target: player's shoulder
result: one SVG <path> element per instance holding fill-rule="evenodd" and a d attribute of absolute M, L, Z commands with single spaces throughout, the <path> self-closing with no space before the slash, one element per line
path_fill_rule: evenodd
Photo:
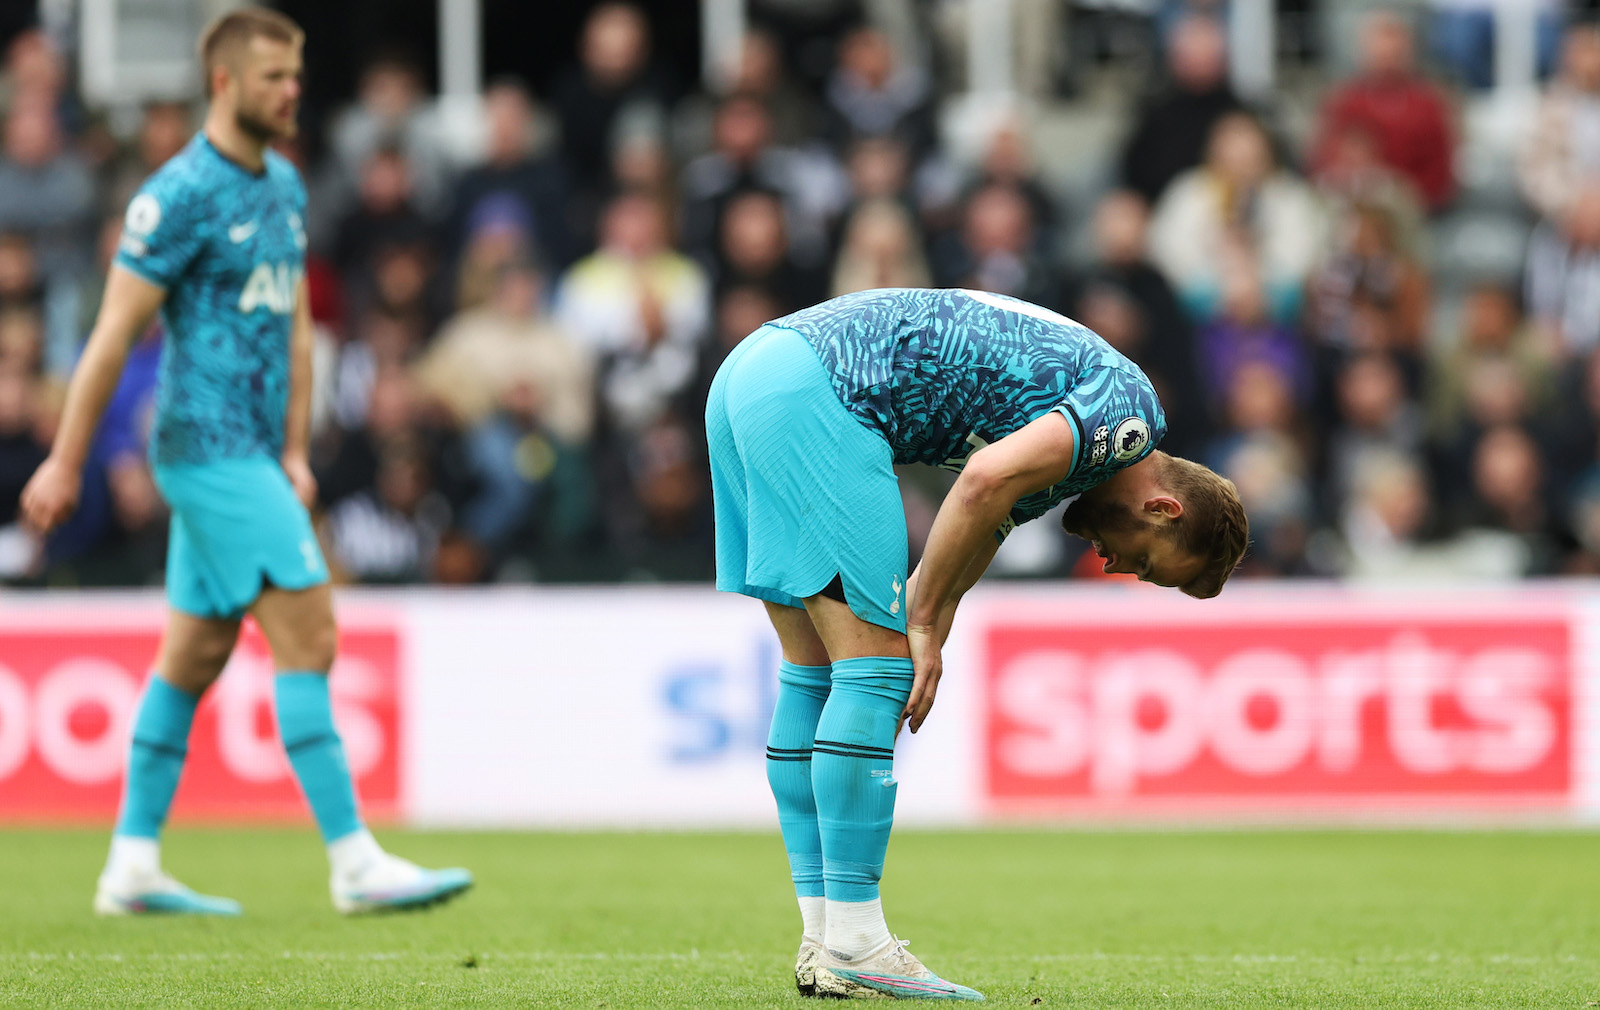
<path fill-rule="evenodd" d="M 298 200 L 303 203 L 306 197 L 306 190 L 299 170 L 290 159 L 275 151 L 268 149 L 264 154 L 265 169 L 269 177 L 274 183 L 291 191 Z"/>
<path fill-rule="evenodd" d="M 173 213 L 192 204 L 206 202 L 215 188 L 215 174 L 200 139 L 198 135 L 151 174 L 141 185 L 135 200 L 154 200 L 164 213 Z"/>

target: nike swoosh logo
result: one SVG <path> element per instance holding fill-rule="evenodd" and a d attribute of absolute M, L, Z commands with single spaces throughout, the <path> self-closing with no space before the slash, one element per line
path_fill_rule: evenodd
<path fill-rule="evenodd" d="M 253 235 L 258 229 L 259 225 L 257 221 L 252 221 L 247 223 L 232 226 L 228 228 L 228 236 L 233 243 L 242 243 Z"/>

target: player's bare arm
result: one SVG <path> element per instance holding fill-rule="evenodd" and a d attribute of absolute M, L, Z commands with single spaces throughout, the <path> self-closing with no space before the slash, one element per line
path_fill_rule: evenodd
<path fill-rule="evenodd" d="M 1052 411 L 972 455 L 938 512 L 926 546 L 908 616 L 907 635 L 916 675 L 905 711 L 912 733 L 920 729 L 933 705 L 942 671 L 941 644 L 960 597 L 987 568 L 987 561 L 967 580 L 982 551 L 991 559 L 997 544 L 994 536 L 1020 498 L 1062 481 L 1073 468 L 1075 445 L 1073 428 L 1065 417 Z"/>
<path fill-rule="evenodd" d="M 936 626 L 941 647 L 948 639 L 959 602 L 964 596 L 983 576 L 998 550 L 1001 541 L 997 538 L 991 538 L 978 552 L 957 583 L 956 591 L 941 609 Z M 915 600 L 918 586 L 920 582 L 921 564 L 907 580 L 907 599 Z"/>
<path fill-rule="evenodd" d="M 28 524 L 46 533 L 69 517 L 77 505 L 81 487 L 81 472 L 96 428 L 119 381 L 132 343 L 147 327 L 167 296 L 165 290 L 114 264 L 109 275 L 100 312 L 70 382 L 60 426 L 49 455 L 24 488 L 19 502 Z"/>
<path fill-rule="evenodd" d="M 297 292 L 295 313 L 290 338 L 289 400 L 285 421 L 284 446 L 280 463 L 300 500 L 308 509 L 315 503 L 317 487 L 309 462 L 310 411 L 312 383 L 312 362 L 315 336 L 311 314 L 308 282 L 301 280 Z"/>

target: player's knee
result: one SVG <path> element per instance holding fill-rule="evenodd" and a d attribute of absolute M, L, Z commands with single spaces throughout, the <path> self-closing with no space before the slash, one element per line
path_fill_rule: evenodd
<path fill-rule="evenodd" d="M 303 634 L 298 645 L 304 661 L 297 665 L 306 669 L 326 671 L 333 665 L 337 650 L 337 627 L 331 619 L 324 622 L 318 622 L 316 627 L 307 629 Z"/>

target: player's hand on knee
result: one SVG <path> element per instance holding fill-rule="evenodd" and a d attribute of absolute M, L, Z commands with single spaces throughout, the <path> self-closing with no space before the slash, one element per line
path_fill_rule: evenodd
<path fill-rule="evenodd" d="M 22 513 L 28 525 L 41 533 L 46 533 L 67 519 L 77 506 L 81 488 L 81 475 L 77 470 L 52 457 L 41 464 L 25 487 L 20 498 Z"/>
<path fill-rule="evenodd" d="M 942 659 L 937 629 L 931 626 L 911 625 L 906 631 L 913 664 L 914 676 L 913 685 L 904 713 L 912 732 L 916 733 L 926 719 L 934 703 L 940 678 L 942 674 Z"/>

